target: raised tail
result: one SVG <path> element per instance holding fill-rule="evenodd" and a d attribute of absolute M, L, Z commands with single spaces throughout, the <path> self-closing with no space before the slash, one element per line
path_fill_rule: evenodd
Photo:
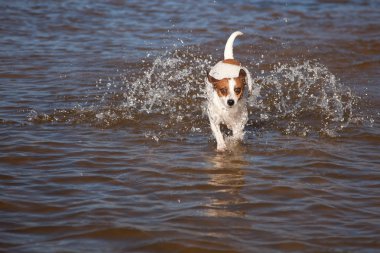
<path fill-rule="evenodd" d="M 233 54 L 233 45 L 234 41 L 237 36 L 243 35 L 243 33 L 239 31 L 235 31 L 237 32 L 232 33 L 228 39 L 225 46 L 224 55 L 224 59 L 234 59 Z"/>

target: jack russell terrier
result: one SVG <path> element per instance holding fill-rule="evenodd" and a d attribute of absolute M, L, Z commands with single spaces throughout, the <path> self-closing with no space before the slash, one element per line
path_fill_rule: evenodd
<path fill-rule="evenodd" d="M 220 61 L 214 66 L 210 70 L 205 78 L 207 98 L 207 111 L 212 131 L 217 143 L 217 151 L 223 151 L 227 149 L 226 143 L 221 131 L 220 126 L 222 124 L 226 125 L 232 132 L 232 140 L 242 140 L 244 136 L 244 127 L 248 120 L 248 114 L 245 96 L 246 85 L 249 93 L 252 94 L 252 79 L 249 72 L 245 67 L 241 66 L 241 63 L 234 59 L 233 54 L 233 43 L 236 37 L 241 35 L 244 33 L 237 31 L 232 33 L 227 41 L 224 52 L 224 60 Z"/>

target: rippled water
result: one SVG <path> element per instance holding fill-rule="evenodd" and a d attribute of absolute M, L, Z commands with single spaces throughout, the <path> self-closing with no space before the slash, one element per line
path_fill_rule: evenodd
<path fill-rule="evenodd" d="M 324 1 L 186 1 L 179 3 L 172 1 L 107 1 L 99 4 L 88 0 L 53 2 L 29 1 L 0 2 L 0 251 L 9 252 L 378 252 L 380 248 L 380 106 L 380 3 L 370 0 Z M 251 71 L 254 81 L 254 95 L 249 100 L 249 120 L 244 141 L 225 153 L 218 153 L 204 110 L 204 75 L 211 66 L 221 59 L 226 39 L 236 29 L 245 33 L 235 41 L 235 56 Z"/>

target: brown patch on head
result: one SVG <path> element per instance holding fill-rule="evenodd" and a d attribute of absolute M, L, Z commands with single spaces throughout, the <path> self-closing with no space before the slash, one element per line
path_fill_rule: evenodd
<path fill-rule="evenodd" d="M 207 76 L 209 81 L 213 86 L 219 97 L 227 96 L 229 93 L 229 78 L 225 78 L 220 80 L 216 79 L 208 74 Z M 242 68 L 239 73 L 239 77 L 235 78 L 232 79 L 234 79 L 236 84 L 235 83 L 234 91 L 239 100 L 241 99 L 243 94 L 244 94 L 244 89 L 246 85 L 246 73 Z"/>
<path fill-rule="evenodd" d="M 221 80 L 216 81 L 218 82 L 213 83 L 214 88 L 216 91 L 219 97 L 226 96 L 229 94 L 229 83 L 227 78 L 225 78 Z"/>
<path fill-rule="evenodd" d="M 234 59 L 227 59 L 223 60 L 223 64 L 224 63 L 240 66 L 241 65 L 240 62 Z"/>

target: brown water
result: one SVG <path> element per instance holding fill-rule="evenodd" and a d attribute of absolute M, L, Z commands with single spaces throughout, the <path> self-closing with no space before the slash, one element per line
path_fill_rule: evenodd
<path fill-rule="evenodd" d="M 0 5 L 0 252 L 380 252 L 380 27 L 380 2 L 372 0 L 321 1 L 184 1 L 180 3 L 173 1 L 105 1 L 101 4 L 90 1 L 2 1 Z M 246 139 L 230 152 L 218 154 L 203 108 L 205 99 L 203 79 L 206 70 L 221 59 L 225 41 L 234 30 L 245 32 L 235 43 L 235 57 L 251 70 L 255 83 L 255 95 L 249 99 L 250 120 L 246 128 Z"/>

